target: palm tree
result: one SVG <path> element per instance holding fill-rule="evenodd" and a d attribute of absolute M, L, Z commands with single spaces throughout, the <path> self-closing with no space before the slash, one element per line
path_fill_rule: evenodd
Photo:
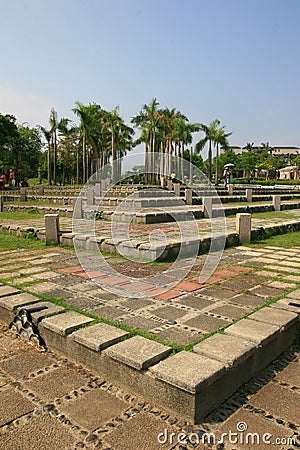
<path fill-rule="evenodd" d="M 48 184 L 50 187 L 51 183 L 51 131 L 41 126 L 40 127 L 40 128 L 47 142 L 47 172 Z"/>
<path fill-rule="evenodd" d="M 112 168 L 112 182 L 115 183 L 120 180 L 120 172 L 121 168 L 118 164 L 118 160 L 120 159 L 122 150 L 124 151 L 131 148 L 130 144 L 132 140 L 133 133 L 133 129 L 126 125 L 123 120 L 118 113 L 119 107 L 115 107 L 111 112 L 105 112 L 105 128 L 110 132 L 111 136 L 111 146 Z"/>
<path fill-rule="evenodd" d="M 68 126 L 71 120 L 67 118 L 61 118 L 57 126 L 59 137 L 61 138 L 59 144 L 59 150 L 60 158 L 62 162 L 62 167 L 61 180 L 64 185 L 66 174 L 66 168 L 69 163 L 70 165 L 70 160 L 76 148 L 76 179 L 77 185 L 79 182 L 79 169 L 78 146 L 78 135 L 79 129 L 75 126 Z"/>
<path fill-rule="evenodd" d="M 232 135 L 232 132 L 226 133 L 225 132 L 225 126 L 222 126 L 216 130 L 214 139 L 214 143 L 216 146 L 216 159 L 215 178 L 215 182 L 216 186 L 218 184 L 219 174 L 219 145 L 220 145 L 225 149 L 229 148 L 228 147 L 228 140 L 227 138 Z"/>
<path fill-rule="evenodd" d="M 140 129 L 141 133 L 140 138 L 136 142 L 136 144 L 143 142 L 145 143 L 145 162 L 146 182 L 149 183 L 153 180 L 154 162 L 154 152 L 156 151 L 157 147 L 158 123 L 159 125 L 160 116 L 158 110 L 159 103 L 158 103 L 156 98 L 153 98 L 149 105 L 144 105 L 139 113 L 134 117 L 133 117 L 131 122 Z"/>
<path fill-rule="evenodd" d="M 82 180 L 84 184 L 87 180 L 88 176 L 87 151 L 87 144 L 88 136 L 91 131 L 91 107 L 94 107 L 94 104 L 86 106 L 77 100 L 75 103 L 77 106 L 73 108 L 73 112 L 79 117 L 80 121 L 80 131 L 82 143 Z M 100 108 L 97 104 L 96 106 Z"/>
<path fill-rule="evenodd" d="M 253 151 L 254 143 L 252 142 L 253 143 L 248 142 L 245 147 L 248 152 L 249 152 Z"/>
<path fill-rule="evenodd" d="M 53 151 L 53 184 L 56 185 L 57 177 L 57 128 L 58 124 L 57 119 L 57 113 L 54 108 L 52 108 L 50 114 L 49 122 L 50 124 L 51 139 L 51 143 Z"/>
<path fill-rule="evenodd" d="M 209 146 L 208 151 L 208 177 L 209 181 L 211 181 L 212 171 L 212 143 L 215 142 L 216 133 L 219 125 L 220 125 L 220 121 L 218 119 L 214 119 L 209 125 L 201 124 L 200 125 L 200 130 L 204 132 L 205 133 L 205 137 L 198 142 L 195 147 L 197 153 L 199 153 L 204 147 L 207 142 Z"/>

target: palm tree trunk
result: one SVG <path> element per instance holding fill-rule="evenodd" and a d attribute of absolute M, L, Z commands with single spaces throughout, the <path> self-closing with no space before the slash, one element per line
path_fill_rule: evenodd
<path fill-rule="evenodd" d="M 47 160 L 48 170 L 48 184 L 50 187 L 51 183 L 51 144 L 49 141 L 48 146 Z"/>
<path fill-rule="evenodd" d="M 112 150 L 112 182 L 115 183 L 117 182 L 117 166 L 116 153 L 115 144 L 114 133 L 112 132 L 111 142 Z"/>
<path fill-rule="evenodd" d="M 83 135 L 83 153 L 82 157 L 83 169 L 83 185 L 86 181 L 86 142 L 85 135 Z"/>
<path fill-rule="evenodd" d="M 53 181 L 54 185 L 56 185 L 57 179 L 57 144 L 56 131 L 54 132 L 53 147 L 53 152 L 54 150 L 53 159 Z"/>
<path fill-rule="evenodd" d="M 211 181 L 212 171 L 212 153 L 211 140 L 209 140 L 208 158 L 208 177 L 209 181 Z"/>
<path fill-rule="evenodd" d="M 193 182 L 193 167 L 192 162 L 193 152 L 193 148 L 191 145 L 190 152 L 190 175 L 189 173 L 190 179 L 190 183 L 192 186 Z"/>
<path fill-rule="evenodd" d="M 79 148 L 77 147 L 76 163 L 76 184 L 79 184 Z"/>
<path fill-rule="evenodd" d="M 217 142 L 216 151 L 216 160 L 215 177 L 215 185 L 218 185 L 219 174 L 218 170 L 219 156 L 219 149 L 218 144 Z"/>

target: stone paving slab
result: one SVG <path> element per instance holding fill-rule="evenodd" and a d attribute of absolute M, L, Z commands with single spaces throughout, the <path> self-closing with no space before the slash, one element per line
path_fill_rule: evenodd
<path fill-rule="evenodd" d="M 172 440 L 169 435 L 173 432 L 173 428 L 165 422 L 159 418 L 152 417 L 145 413 L 141 413 L 111 432 L 105 439 L 105 445 L 108 449 L 112 447 L 115 450 L 131 450 L 135 449 L 144 450 L 165 450 L 170 449 Z M 158 440 L 158 435 L 160 439 L 160 443 Z M 162 432 L 163 436 L 159 436 Z M 166 435 L 168 439 L 164 439 Z M 164 443 L 165 440 L 168 441 Z"/>
<path fill-rule="evenodd" d="M 251 411 L 240 408 L 238 411 L 220 425 L 217 432 L 216 431 L 217 440 L 221 439 L 222 433 L 228 433 L 224 438 L 224 446 L 225 450 L 250 450 L 254 449 L 259 450 L 266 450 L 272 448 L 276 448 L 287 450 L 288 446 L 275 445 L 276 439 L 285 439 L 293 436 L 293 431 L 276 423 L 276 422 L 267 419 L 261 414 L 254 415 Z M 230 443 L 229 432 L 233 433 L 231 439 L 235 444 Z M 248 439 L 246 440 L 247 432 L 248 434 Z M 262 442 L 265 438 L 266 443 Z M 266 436 L 267 433 L 272 436 Z"/>
<path fill-rule="evenodd" d="M 83 315 L 73 311 L 69 311 L 52 317 L 46 318 L 42 321 L 42 326 L 63 336 L 64 336 L 73 331 L 80 326 L 85 325 L 93 321 L 93 320 Z"/>
<path fill-rule="evenodd" d="M 136 336 L 117 344 L 105 350 L 106 354 L 112 358 L 136 369 L 140 370 L 148 368 L 168 356 L 171 352 L 171 348 L 156 342 L 144 338 L 140 336 Z"/>
<path fill-rule="evenodd" d="M 13 288 L 9 286 L 0 286 L 0 297 L 6 297 L 12 295 L 18 294 L 20 291 L 17 289 Z"/>
<path fill-rule="evenodd" d="M 284 387 L 274 383 L 271 383 L 265 386 L 256 394 L 251 398 L 250 402 L 254 407 L 263 409 L 268 413 L 273 415 L 276 417 L 284 419 L 286 421 L 290 421 L 296 425 L 300 426 L 300 417 L 299 410 L 300 394 L 296 391 L 292 391 Z M 269 400 L 272 399 L 272 402 Z"/>
<path fill-rule="evenodd" d="M 274 308 L 267 308 L 267 307 L 254 313 L 249 316 L 249 319 L 257 320 L 257 321 L 265 323 L 274 325 L 284 329 L 290 328 L 289 327 L 296 324 L 298 320 L 298 315 L 292 312 L 286 311 L 277 310 Z"/>
<path fill-rule="evenodd" d="M 191 393 L 194 393 L 212 383 L 223 375 L 225 371 L 225 367 L 222 363 L 203 356 L 188 352 L 183 351 L 161 362 L 150 369 L 151 373 L 158 379 Z"/>
<path fill-rule="evenodd" d="M 233 336 L 253 342 L 257 344 L 261 345 L 268 342 L 273 338 L 275 334 L 279 332 L 280 328 L 277 326 L 258 322 L 254 320 L 244 319 L 236 323 L 225 329 L 224 333 Z"/>
<path fill-rule="evenodd" d="M 119 416 L 129 408 L 129 403 L 117 398 L 113 398 L 111 394 L 99 388 L 99 389 L 84 393 L 83 395 L 68 402 L 68 404 L 63 407 L 63 413 L 74 423 L 81 426 L 83 428 L 94 431 L 98 428 L 103 427 L 112 417 Z"/>
<path fill-rule="evenodd" d="M 6 389 L 0 389 L 0 427 L 6 423 L 8 423 L 21 416 L 32 411 L 34 409 L 34 405 L 27 399 L 18 392 L 16 392 L 13 388 Z M 1 436 L 0 441 L 1 443 L 2 438 Z"/>
<path fill-rule="evenodd" d="M 246 340 L 243 340 L 236 337 L 224 334 L 216 334 L 201 342 L 193 347 L 193 351 L 198 354 L 204 356 L 208 357 L 213 358 L 223 363 L 227 366 L 236 366 L 246 359 L 255 352 L 256 345 Z"/>
<path fill-rule="evenodd" d="M 0 306 L 5 309 L 9 311 L 13 311 L 14 309 L 22 307 L 29 304 L 30 303 L 36 303 L 40 301 L 40 299 L 28 293 L 17 293 L 19 294 L 15 294 L 8 296 L 4 296 L 0 298 Z"/>
<path fill-rule="evenodd" d="M 70 338 L 76 342 L 94 350 L 99 351 L 117 343 L 122 339 L 129 336 L 129 333 L 119 329 L 111 326 L 104 323 L 100 323 L 77 331 L 76 331 L 71 334 Z"/>
<path fill-rule="evenodd" d="M 78 373 L 77 374 L 74 370 L 70 370 L 66 367 L 59 367 L 49 371 L 45 372 L 38 377 L 36 377 L 24 382 L 24 384 L 29 391 L 34 393 L 40 397 L 44 400 L 52 403 L 55 399 L 60 398 L 67 394 L 71 391 L 79 388 L 86 384 L 86 379 Z"/>
<path fill-rule="evenodd" d="M 61 423 L 57 419 L 47 415 L 41 415 L 38 417 L 34 417 L 29 421 L 16 428 L 12 427 L 10 431 L 1 436 L 0 443 L 0 449 L 3 450 L 31 449 L 56 450 L 65 450 L 68 448 L 76 448 L 75 446 L 79 439 Z"/>
<path fill-rule="evenodd" d="M 294 362 L 290 364 L 280 372 L 276 375 L 275 380 L 277 380 L 280 382 L 288 383 L 292 386 L 296 386 L 300 388 L 300 362 L 298 361 L 299 362 Z"/>
<path fill-rule="evenodd" d="M 10 357 L 0 362 L 0 368 L 10 375 L 16 378 L 21 378 L 30 374 L 46 366 L 50 366 L 53 362 L 51 358 L 46 354 L 42 353 L 38 353 L 38 356 L 36 351 L 30 349 L 23 354 L 18 354 Z"/>
<path fill-rule="evenodd" d="M 42 308 L 46 308 L 36 312 L 31 312 L 31 316 L 33 320 L 34 323 L 36 324 L 40 321 L 46 316 L 50 314 L 64 312 L 65 310 L 64 308 L 60 306 L 50 302 L 39 302 L 32 307 L 35 308 L 33 307 Z M 28 308 L 29 307 L 25 308 L 30 311 L 30 307 Z"/>

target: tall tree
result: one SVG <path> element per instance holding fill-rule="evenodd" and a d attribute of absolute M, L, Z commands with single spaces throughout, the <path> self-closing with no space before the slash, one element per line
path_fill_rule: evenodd
<path fill-rule="evenodd" d="M 209 125 L 202 124 L 201 123 L 200 128 L 205 134 L 204 138 L 199 141 L 196 145 L 195 148 L 198 153 L 203 149 L 207 142 L 208 142 L 208 176 L 209 181 L 211 181 L 212 173 L 212 144 L 215 142 L 217 130 L 219 125 L 220 125 L 220 121 L 218 119 L 214 119 L 216 120 L 211 121 Z"/>
<path fill-rule="evenodd" d="M 130 144 L 132 140 L 133 133 L 133 129 L 126 125 L 122 117 L 118 114 L 119 107 L 115 107 L 112 111 L 107 111 L 105 114 L 105 125 L 106 129 L 110 132 L 111 136 L 111 146 L 112 168 L 112 182 L 115 183 L 120 180 L 120 166 L 118 165 L 118 161 L 122 154 L 122 150 L 130 149 Z"/>
<path fill-rule="evenodd" d="M 58 124 L 57 113 L 54 108 L 52 108 L 50 114 L 49 122 L 50 124 L 51 140 L 51 144 L 53 151 L 53 184 L 56 185 L 57 179 L 57 128 Z"/>
<path fill-rule="evenodd" d="M 216 157 L 215 178 L 215 182 L 216 186 L 218 184 L 219 176 L 219 145 L 221 145 L 225 150 L 227 149 L 229 144 L 228 141 L 228 137 L 232 135 L 232 132 L 226 133 L 225 132 L 225 126 L 223 126 L 215 130 L 214 143 L 216 147 Z"/>

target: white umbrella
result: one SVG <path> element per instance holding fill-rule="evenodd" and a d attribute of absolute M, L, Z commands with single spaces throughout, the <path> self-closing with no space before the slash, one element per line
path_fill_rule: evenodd
<path fill-rule="evenodd" d="M 228 163 L 224 165 L 224 168 L 233 167 L 234 167 L 234 164 L 232 163 Z"/>

